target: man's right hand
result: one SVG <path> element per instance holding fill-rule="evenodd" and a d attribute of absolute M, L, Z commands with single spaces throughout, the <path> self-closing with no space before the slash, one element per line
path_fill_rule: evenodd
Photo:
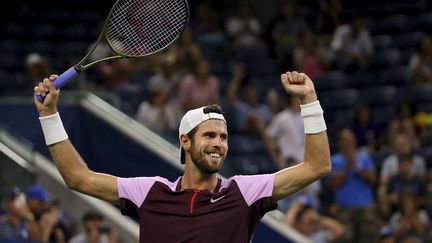
<path fill-rule="evenodd" d="M 52 115 L 56 113 L 57 113 L 57 104 L 59 93 L 60 91 L 55 88 L 53 83 L 54 81 L 57 77 L 57 75 L 52 75 L 48 78 L 44 78 L 42 82 L 38 82 L 40 83 L 34 88 L 34 101 L 38 111 L 40 117 Z M 43 101 L 39 101 L 37 96 L 40 95 L 45 99 Z"/>

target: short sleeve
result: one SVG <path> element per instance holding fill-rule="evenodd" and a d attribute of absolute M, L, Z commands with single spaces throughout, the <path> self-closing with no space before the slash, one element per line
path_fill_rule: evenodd
<path fill-rule="evenodd" d="M 118 194 L 120 199 L 120 207 L 123 214 L 128 215 L 135 215 L 137 210 L 142 204 L 146 198 L 149 191 L 154 184 L 160 178 L 156 177 L 145 177 L 125 178 L 117 177 Z"/>
<path fill-rule="evenodd" d="M 256 202 L 258 200 L 267 197 L 271 197 L 273 192 L 274 182 L 274 174 L 266 174 L 262 175 L 238 176 L 232 178 L 237 184 L 241 192 L 244 199 L 249 206 Z"/>

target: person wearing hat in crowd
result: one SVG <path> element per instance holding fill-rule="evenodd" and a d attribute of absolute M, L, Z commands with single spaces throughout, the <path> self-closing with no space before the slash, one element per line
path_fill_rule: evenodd
<path fill-rule="evenodd" d="M 27 217 L 28 221 L 29 239 L 40 242 L 46 242 L 65 243 L 68 238 L 68 233 L 66 227 L 59 222 L 60 216 L 59 211 L 51 207 L 49 203 L 49 195 L 43 187 L 39 185 L 33 185 L 28 189 L 26 193 L 28 212 Z"/>
<path fill-rule="evenodd" d="M 0 239 L 12 239 L 17 240 L 24 239 L 28 239 L 29 235 L 28 236 L 27 224 L 25 216 L 28 212 L 25 204 L 26 202 L 24 193 L 22 193 L 18 187 L 14 187 L 7 193 L 3 204 L 5 210 L 5 214 L 0 217 Z"/>
<path fill-rule="evenodd" d="M 57 110 L 57 102 L 60 91 L 54 88 L 53 83 L 57 76 L 53 75 L 39 83 L 34 89 L 35 94 L 45 97 L 43 103 L 34 97 L 46 143 L 56 164 L 68 187 L 72 189 L 112 203 L 120 204 L 122 213 L 138 217 L 140 225 L 140 242 L 250 242 L 259 220 L 269 211 L 275 209 L 277 201 L 290 195 L 329 173 L 331 169 L 330 154 L 323 112 L 318 100 L 312 80 L 304 74 L 295 71 L 282 74 L 281 79 L 284 89 L 298 98 L 301 104 L 301 113 L 304 120 L 305 136 L 305 151 L 304 162 L 271 174 L 236 176 L 226 179 L 219 178 L 217 174 L 223 165 L 228 151 L 228 129 L 221 108 L 217 105 L 210 105 L 190 110 L 182 118 L 179 128 L 180 152 L 180 161 L 185 167 L 183 175 L 173 182 L 161 177 L 146 177 L 122 178 L 91 171 L 70 142 Z"/>

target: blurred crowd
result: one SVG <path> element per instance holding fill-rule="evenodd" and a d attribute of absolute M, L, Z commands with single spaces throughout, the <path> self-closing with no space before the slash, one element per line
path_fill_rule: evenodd
<path fill-rule="evenodd" d="M 84 212 L 82 218 L 82 222 L 72 222 L 68 214 L 63 212 L 59 206 L 60 200 L 50 195 L 41 185 L 33 185 L 23 192 L 17 187 L 11 188 L 2 196 L 3 200 L 0 209 L 0 241 L 8 239 L 17 240 L 23 242 L 22 240 L 28 240 L 32 242 L 57 243 L 117 243 L 117 234 L 105 223 L 101 214 L 95 211 Z"/>
<path fill-rule="evenodd" d="M 387 9 L 360 8 L 361 4 L 351 5 L 340 0 L 304 2 L 289 1 L 206 1 L 191 4 L 192 17 L 188 27 L 177 41 L 162 53 L 141 59 L 124 59 L 113 62 L 105 62 L 79 76 L 79 80 L 64 88 L 108 92 L 122 99 L 121 110 L 173 143 L 178 144 L 178 126 L 184 111 L 213 103 L 221 104 L 226 113 L 230 135 L 230 155 L 226 162 L 225 175 L 239 174 L 270 173 L 303 160 L 304 146 L 304 135 L 298 100 L 283 92 L 279 77 L 282 72 L 292 70 L 306 73 L 315 83 L 326 117 L 331 144 L 333 168 L 330 175 L 293 196 L 279 203 L 279 209 L 287 213 L 281 220 L 317 242 L 430 242 L 431 236 L 430 218 L 432 214 L 432 99 L 432 37 L 430 32 L 431 18 L 416 18 L 418 25 L 407 25 L 407 19 L 416 17 L 416 11 L 432 11 L 427 1 L 401 1 L 400 6 L 389 1 L 384 1 L 395 14 L 387 14 L 388 19 L 380 19 L 380 15 L 391 11 Z M 25 58 L 25 71 L 17 75 L 16 90 L 31 92 L 35 83 L 53 72 L 51 56 L 33 52 Z M 29 237 L 32 233 L 28 219 L 29 211 L 16 208 L 15 197 L 9 197 L 5 202 L 6 213 L 0 222 L 0 236 Z M 39 217 L 55 241 L 69 239 L 68 232 L 53 227 L 58 221 L 52 219 L 54 213 L 46 213 L 46 217 Z M 373 90 L 384 85 L 386 89 L 360 97 L 351 104 L 352 87 Z M 92 57 L 93 61 L 111 53 L 107 43 L 98 47 Z M 401 99 L 411 88 L 415 91 L 409 98 Z M 336 96 L 335 90 L 340 88 L 342 96 Z M 395 90 L 396 94 L 388 98 L 387 93 Z M 370 18 L 366 10 L 377 15 Z M 421 103 L 414 101 L 421 95 Z"/>

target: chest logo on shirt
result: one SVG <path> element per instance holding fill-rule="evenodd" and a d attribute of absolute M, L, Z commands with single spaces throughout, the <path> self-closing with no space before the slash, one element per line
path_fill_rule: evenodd
<path fill-rule="evenodd" d="M 210 203 L 213 203 L 211 204 L 215 203 L 220 200 L 224 198 L 226 195 L 224 195 L 218 198 L 212 198 L 210 199 Z"/>

